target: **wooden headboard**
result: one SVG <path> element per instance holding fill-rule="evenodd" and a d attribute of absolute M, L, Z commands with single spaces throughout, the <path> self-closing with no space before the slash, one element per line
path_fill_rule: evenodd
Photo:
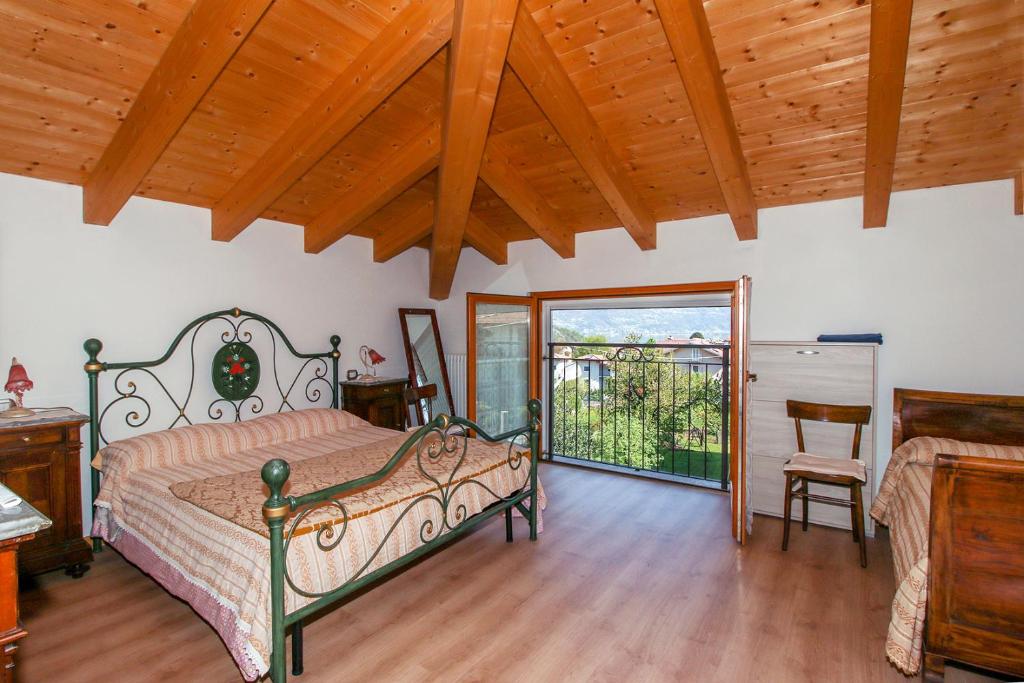
<path fill-rule="evenodd" d="M 926 436 L 957 439 L 961 441 L 1002 445 L 1024 445 L 1024 396 L 993 395 L 927 391 L 898 388 L 894 390 L 893 419 L 893 449 L 913 437 Z"/>

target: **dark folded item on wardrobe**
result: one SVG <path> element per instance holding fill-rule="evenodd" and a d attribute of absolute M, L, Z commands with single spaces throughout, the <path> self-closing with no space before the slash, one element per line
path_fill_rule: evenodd
<path fill-rule="evenodd" d="M 821 342 L 867 343 L 875 343 L 881 345 L 883 342 L 882 333 L 867 333 L 863 334 L 823 334 L 818 336 L 817 341 Z"/>

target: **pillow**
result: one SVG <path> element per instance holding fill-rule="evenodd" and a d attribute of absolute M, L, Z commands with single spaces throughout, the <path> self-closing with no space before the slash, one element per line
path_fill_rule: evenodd
<path fill-rule="evenodd" d="M 345 411 L 328 408 L 315 408 L 273 414 L 242 422 L 228 423 L 205 423 L 158 431 L 112 442 L 98 452 L 92 463 L 93 467 L 102 471 L 105 476 L 124 475 L 137 470 L 196 463 L 225 456 L 259 446 L 271 445 L 368 424 L 363 420 Z"/>

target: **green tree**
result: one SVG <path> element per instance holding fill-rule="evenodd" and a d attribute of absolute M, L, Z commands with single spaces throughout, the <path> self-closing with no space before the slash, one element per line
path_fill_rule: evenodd
<path fill-rule="evenodd" d="M 557 384 L 554 393 L 553 447 L 556 453 L 638 468 L 684 474 L 707 471 L 709 478 L 716 478 L 721 470 L 722 386 L 720 378 L 708 373 L 690 372 L 688 363 L 675 362 L 667 350 L 644 347 L 618 347 L 606 366 L 611 376 L 599 377 L 593 368 L 601 368 L 595 361 L 589 374 Z M 638 344 L 639 335 L 630 335 L 629 342 Z M 578 365 L 568 374 L 581 371 Z"/>

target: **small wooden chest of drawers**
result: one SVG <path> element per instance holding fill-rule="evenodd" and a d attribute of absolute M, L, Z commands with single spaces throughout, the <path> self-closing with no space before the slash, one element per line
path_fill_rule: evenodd
<path fill-rule="evenodd" d="M 407 408 L 402 394 L 409 383 L 409 379 L 397 378 L 371 382 L 341 382 L 343 401 L 342 408 L 378 427 L 400 430 L 405 429 L 405 412 Z"/>
<path fill-rule="evenodd" d="M 82 415 L 73 413 L 60 418 L 24 424 L 14 423 L 0 426 L 0 481 L 54 522 L 51 527 L 38 533 L 34 539 L 22 545 L 18 553 L 19 573 L 34 574 L 62 568 L 75 577 L 83 575 L 92 559 L 91 547 L 83 537 L 81 515 L 80 428 L 88 419 Z"/>

